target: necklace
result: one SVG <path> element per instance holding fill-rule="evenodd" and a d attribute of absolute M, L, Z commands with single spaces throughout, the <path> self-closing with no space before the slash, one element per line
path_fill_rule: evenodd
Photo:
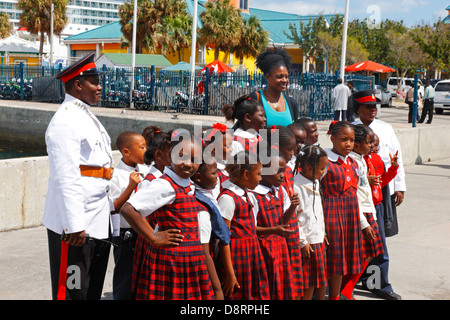
<path fill-rule="evenodd" d="M 268 101 L 269 103 L 273 105 L 274 109 L 278 109 L 278 104 L 280 99 L 279 99 L 275 102 L 270 102 Z M 271 100 L 275 100 L 269 92 L 270 91 L 266 90 L 267 95 L 269 96 Z"/>

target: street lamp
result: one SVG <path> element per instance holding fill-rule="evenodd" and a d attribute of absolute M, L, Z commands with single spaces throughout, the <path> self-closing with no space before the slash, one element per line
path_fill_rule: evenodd
<path fill-rule="evenodd" d="M 134 107 L 133 98 L 133 94 L 135 83 L 135 78 L 134 74 L 135 70 L 135 65 L 136 45 L 137 21 L 137 0 L 134 0 L 133 22 L 132 43 L 132 64 L 131 68 L 132 68 L 131 72 L 131 76 L 130 97 L 130 107 L 132 108 Z"/>
<path fill-rule="evenodd" d="M 346 54 L 347 33 L 348 25 L 349 2 L 349 1 L 350 0 L 346 0 L 346 5 L 344 19 L 343 35 L 342 42 L 341 62 L 340 69 L 340 78 L 344 81 L 345 66 Z"/>
<path fill-rule="evenodd" d="M 198 20 L 197 13 L 198 1 L 194 0 L 194 10 L 193 17 L 192 36 L 191 47 L 190 68 L 190 84 L 189 99 L 192 100 L 194 92 L 195 69 L 196 48 L 197 28 L 197 18 Z"/>

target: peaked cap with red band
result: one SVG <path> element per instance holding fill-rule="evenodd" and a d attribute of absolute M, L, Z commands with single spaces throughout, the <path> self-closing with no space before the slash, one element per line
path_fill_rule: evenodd
<path fill-rule="evenodd" d="M 352 98 L 353 96 L 354 103 L 368 105 L 373 105 L 380 104 L 381 102 L 382 101 L 375 96 L 375 91 L 373 90 L 363 90 L 353 93 Z"/>
<path fill-rule="evenodd" d="M 94 60 L 95 54 L 91 53 L 69 66 L 55 76 L 57 79 L 61 79 L 64 84 L 71 79 L 77 76 L 81 75 L 86 76 L 99 74 L 103 73 L 101 70 L 97 69 Z"/>

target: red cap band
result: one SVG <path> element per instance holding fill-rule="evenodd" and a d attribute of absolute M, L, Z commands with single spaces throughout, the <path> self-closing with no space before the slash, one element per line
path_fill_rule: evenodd
<path fill-rule="evenodd" d="M 355 100 L 362 104 L 369 102 L 373 102 L 375 101 L 376 103 L 376 99 L 374 95 L 369 96 L 363 97 L 356 99 Z"/>
<path fill-rule="evenodd" d="M 62 77 L 61 78 L 62 82 L 64 83 L 75 77 L 79 75 L 83 72 L 89 69 L 96 68 L 96 66 L 94 62 L 91 62 L 77 69 L 76 69 L 72 72 Z"/>

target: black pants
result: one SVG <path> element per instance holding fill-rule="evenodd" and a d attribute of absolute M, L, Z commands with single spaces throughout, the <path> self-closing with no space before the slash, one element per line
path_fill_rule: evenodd
<path fill-rule="evenodd" d="M 408 118 L 408 122 L 411 123 L 412 123 L 413 115 L 413 107 L 414 103 L 412 102 L 407 102 L 407 103 L 409 107 Z M 418 112 L 417 110 L 416 117 L 416 122 L 419 121 L 420 117 L 418 113 Z"/>
<path fill-rule="evenodd" d="M 131 291 L 131 285 L 133 266 L 134 250 L 137 238 L 137 234 L 134 230 L 121 228 L 119 237 L 113 237 L 113 242 L 119 246 L 113 248 L 113 250 L 115 265 L 113 276 L 113 296 L 115 300 L 132 300 L 133 298 Z M 127 231 L 129 235 L 126 235 Z"/>
<path fill-rule="evenodd" d="M 80 247 L 71 246 L 61 241 L 61 235 L 47 229 L 50 265 L 50 270 L 52 289 L 52 297 L 55 301 L 57 299 L 72 300 L 100 300 L 102 295 L 103 286 L 107 267 L 110 249 L 110 244 L 97 240 L 90 240 Z"/>
<path fill-rule="evenodd" d="M 421 117 L 419 121 L 417 122 L 422 123 L 423 123 L 428 113 L 428 119 L 427 123 L 431 123 L 433 118 L 434 106 L 434 99 L 425 99 Z"/>

